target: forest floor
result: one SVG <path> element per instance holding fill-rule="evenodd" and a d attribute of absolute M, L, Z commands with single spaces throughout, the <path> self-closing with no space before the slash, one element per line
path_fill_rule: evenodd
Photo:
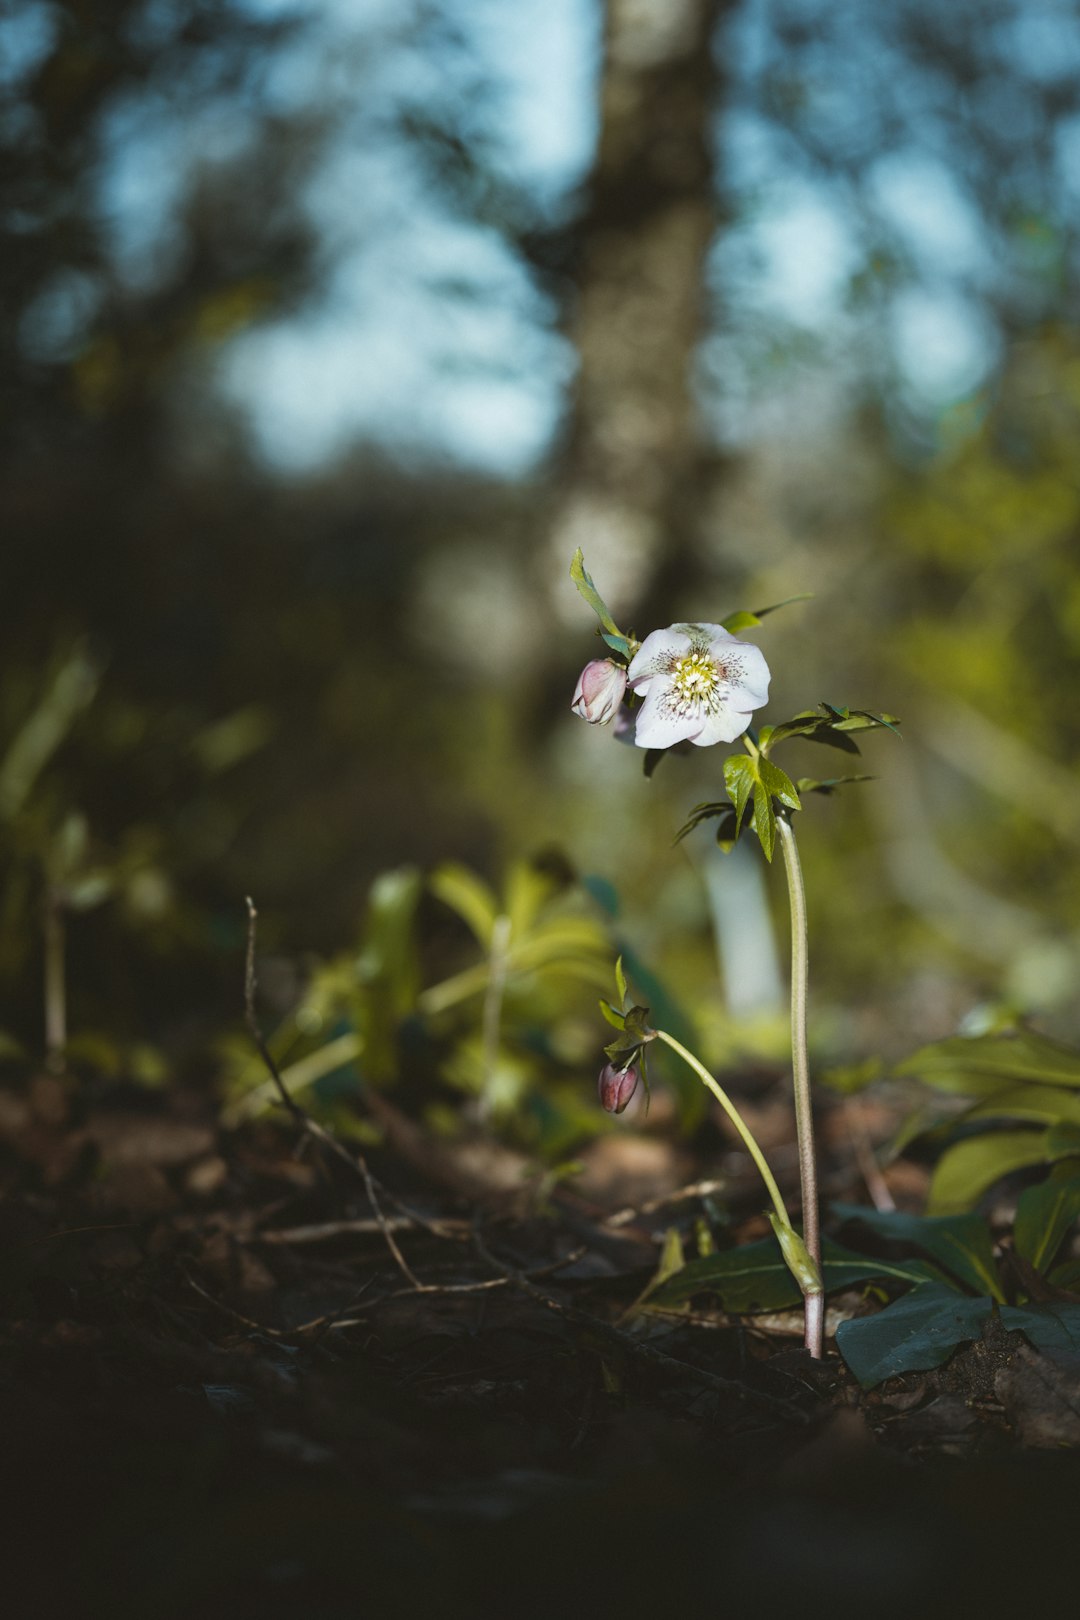
<path fill-rule="evenodd" d="M 208 1102 L 194 1095 L 101 1090 L 80 1095 L 44 1074 L 24 1088 L 0 1091 L 4 1321 L 0 1334 L 0 1421 L 9 1487 L 7 1593 L 27 1583 L 11 1615 L 108 1613 L 112 1620 L 344 1620 L 355 1615 L 464 1617 L 851 1612 L 857 1604 L 877 1616 L 1015 1613 L 1080 1586 L 1075 1556 L 1080 1380 L 1050 1389 L 1037 1356 L 1014 1334 L 970 1345 L 939 1370 L 861 1391 L 834 1350 L 814 1364 L 785 1319 L 729 1319 L 702 1308 L 685 1321 L 645 1317 L 633 1307 L 655 1270 L 665 1231 L 700 1215 L 708 1165 L 681 1148 L 635 1162 L 629 1136 L 600 1138 L 580 1187 L 514 1187 L 514 1159 L 478 1139 L 466 1152 L 428 1142 L 390 1103 L 380 1103 L 387 1146 L 351 1167 L 294 1118 L 223 1133 Z"/>

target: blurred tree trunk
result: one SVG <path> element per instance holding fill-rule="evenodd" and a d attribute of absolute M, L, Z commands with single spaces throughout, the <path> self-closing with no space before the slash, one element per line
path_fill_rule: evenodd
<path fill-rule="evenodd" d="M 567 447 L 561 467 L 552 545 L 565 561 L 579 544 L 615 603 L 630 603 L 670 549 L 681 551 L 691 542 L 695 487 L 702 469 L 689 377 L 702 317 L 704 264 L 717 216 L 710 133 L 719 80 L 713 50 L 718 22 L 734 0 L 607 0 L 600 139 L 580 235 L 578 299 L 571 330 L 579 353 L 580 367 Z"/>

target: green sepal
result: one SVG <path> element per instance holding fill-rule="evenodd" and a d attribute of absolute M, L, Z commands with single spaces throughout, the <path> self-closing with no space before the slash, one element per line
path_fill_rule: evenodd
<path fill-rule="evenodd" d="M 620 1003 L 625 1004 L 628 997 L 628 984 L 621 954 L 616 958 L 615 969 L 615 980 L 617 992 Z"/>
<path fill-rule="evenodd" d="M 625 1028 L 625 1019 L 624 1014 L 616 1009 L 603 998 L 599 998 L 600 1013 L 611 1026 L 621 1031 Z"/>
<path fill-rule="evenodd" d="M 786 1264 L 804 1295 L 822 1293 L 823 1287 L 820 1269 L 808 1250 L 802 1237 L 786 1222 L 782 1221 L 775 1212 L 770 1211 L 769 1219 L 780 1246 Z"/>

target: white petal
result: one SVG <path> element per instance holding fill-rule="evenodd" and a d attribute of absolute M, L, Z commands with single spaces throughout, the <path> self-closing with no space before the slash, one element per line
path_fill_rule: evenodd
<path fill-rule="evenodd" d="M 702 727 L 690 740 L 697 746 L 709 746 L 723 742 L 731 742 L 742 736 L 751 723 L 752 712 L 725 705 L 706 718 Z"/>
<path fill-rule="evenodd" d="M 653 683 L 650 691 L 638 713 L 634 740 L 638 747 L 665 749 L 682 740 L 692 740 L 702 726 L 702 716 L 696 711 L 681 716 L 667 711 L 665 700 L 670 690 L 670 683 L 657 680 Z"/>
<path fill-rule="evenodd" d="M 639 695 L 644 695 L 648 688 L 647 684 L 651 678 L 667 667 L 672 660 L 684 656 L 691 644 L 690 636 L 681 628 L 672 627 L 651 632 L 640 646 L 629 667 L 628 680 L 631 687 Z"/>
<path fill-rule="evenodd" d="M 711 648 L 720 663 L 727 667 L 731 697 L 739 707 L 758 708 L 767 703 L 771 674 L 763 653 L 756 645 L 746 642 L 733 642 L 730 638 L 725 644 L 713 643 Z"/>

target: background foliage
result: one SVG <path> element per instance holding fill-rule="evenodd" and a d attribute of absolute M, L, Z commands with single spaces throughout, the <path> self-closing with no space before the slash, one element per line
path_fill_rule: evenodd
<path fill-rule="evenodd" d="M 1000 997 L 1077 1034 L 1077 715 L 1080 345 L 1076 328 L 1080 31 L 1070 9 L 1051 0 L 870 7 L 807 0 L 497 7 L 475 0 L 364 7 L 21 0 L 3 13 L 0 479 L 5 632 L 0 653 L 3 1027 L 33 1050 L 41 1045 L 42 909 L 60 898 L 67 920 L 71 1030 L 105 1033 L 125 1064 L 149 1040 L 196 1074 L 240 1005 L 245 893 L 260 901 L 269 1005 L 283 1019 L 302 999 L 308 953 L 330 964 L 356 956 L 378 873 L 459 862 L 495 890 L 524 858 L 556 843 L 605 899 L 596 921 L 674 984 L 714 1057 L 779 1024 L 782 992 L 770 914 L 782 897 L 745 849 L 721 858 L 704 830 L 674 851 L 669 840 L 690 807 L 722 789 L 707 752 L 642 780 L 639 758 L 567 715 L 574 677 L 596 644 L 565 570 L 578 543 L 619 620 L 638 631 L 814 591 L 755 632 L 775 671 L 773 719 L 825 700 L 901 714 L 906 743 L 874 745 L 873 781 L 803 817 L 820 1053 L 833 1059 L 945 1037 L 976 1001 Z M 419 900 L 428 986 L 469 967 L 468 935 L 430 891 Z M 593 1063 L 570 1037 L 560 1060 L 568 1084 Z M 821 774 L 815 749 L 792 744 L 795 774 Z"/>

